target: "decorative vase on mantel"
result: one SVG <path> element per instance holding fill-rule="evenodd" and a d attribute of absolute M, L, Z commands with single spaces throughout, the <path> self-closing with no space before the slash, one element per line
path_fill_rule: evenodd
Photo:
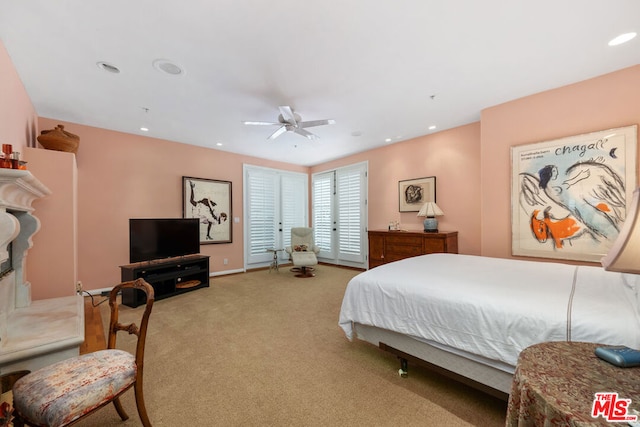
<path fill-rule="evenodd" d="M 68 152 L 77 153 L 79 142 L 79 136 L 76 135 L 64 130 L 64 126 L 59 124 L 54 129 L 42 131 L 40 136 L 37 137 L 38 142 L 46 149 Z"/>

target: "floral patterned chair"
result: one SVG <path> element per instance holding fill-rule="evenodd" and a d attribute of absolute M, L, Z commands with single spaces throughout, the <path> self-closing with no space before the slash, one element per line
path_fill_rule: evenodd
<path fill-rule="evenodd" d="M 143 279 L 117 284 L 110 293 L 109 300 L 111 314 L 108 335 L 107 349 L 82 355 L 58 362 L 35 371 L 17 380 L 13 386 L 14 418 L 14 426 L 20 427 L 24 425 L 57 427 L 70 425 L 113 401 L 117 412 L 123 421 L 129 418 L 119 400 L 120 395 L 130 388 L 134 387 L 137 409 L 143 426 L 151 426 L 145 407 L 143 396 L 143 365 L 145 342 L 148 322 L 154 300 L 154 289 Z M 146 293 L 146 306 L 143 313 L 139 328 L 134 324 L 122 324 L 118 322 L 119 305 L 117 299 L 118 293 L 124 288 L 133 288 Z M 116 349 L 116 334 L 124 331 L 137 336 L 135 355 L 123 350 Z"/>

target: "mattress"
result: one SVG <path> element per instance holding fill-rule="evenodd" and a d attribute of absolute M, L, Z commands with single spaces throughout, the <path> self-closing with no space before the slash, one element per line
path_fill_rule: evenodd
<path fill-rule="evenodd" d="M 640 348 L 640 316 L 638 308 L 638 292 L 640 276 L 606 271 L 601 267 L 506 259 L 454 254 L 430 254 L 386 264 L 359 274 L 350 281 L 346 289 L 338 323 L 349 339 L 354 339 L 353 322 L 385 329 L 499 362 L 515 367 L 520 350 L 540 342 L 566 340 L 626 345 L 635 348 Z"/>

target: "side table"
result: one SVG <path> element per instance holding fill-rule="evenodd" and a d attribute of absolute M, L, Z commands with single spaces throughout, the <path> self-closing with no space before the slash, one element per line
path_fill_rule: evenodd
<path fill-rule="evenodd" d="M 633 410 L 640 410 L 640 368 L 619 368 L 596 357 L 593 350 L 602 344 L 563 341 L 537 344 L 527 348 L 520 353 L 513 381 L 508 404 L 506 426 L 533 426 L 552 425 L 575 426 L 627 426 L 619 410 L 617 420 L 613 408 L 612 393 L 617 393 L 617 402 L 622 404 L 618 409 L 627 406 L 622 413 L 631 415 Z M 599 414 L 597 418 L 591 417 L 597 393 L 608 393 L 609 400 L 602 399 L 599 406 Z M 605 419 L 610 411 L 613 419 Z M 624 399 L 630 399 L 630 403 L 619 402 Z"/>
<path fill-rule="evenodd" d="M 285 249 L 278 249 L 272 248 L 274 249 L 266 249 L 267 252 L 272 252 L 273 254 L 273 259 L 270 265 L 269 270 L 269 274 L 273 268 L 274 269 L 279 272 L 278 258 L 278 253 L 279 251 L 283 251 Z"/>

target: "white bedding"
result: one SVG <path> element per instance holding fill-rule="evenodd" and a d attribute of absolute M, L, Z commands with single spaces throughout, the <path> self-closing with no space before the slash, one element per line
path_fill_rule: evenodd
<path fill-rule="evenodd" d="M 422 339 L 428 340 L 515 366 L 520 351 L 533 344 L 546 341 L 572 340 L 624 345 L 640 348 L 640 317 L 637 291 L 640 286 L 640 276 L 605 271 L 602 267 L 578 266 L 555 263 L 515 260 L 453 254 L 430 254 L 386 264 L 364 272 L 353 278 L 347 286 L 338 322 L 348 338 L 353 339 L 352 322 L 379 327 Z"/>

